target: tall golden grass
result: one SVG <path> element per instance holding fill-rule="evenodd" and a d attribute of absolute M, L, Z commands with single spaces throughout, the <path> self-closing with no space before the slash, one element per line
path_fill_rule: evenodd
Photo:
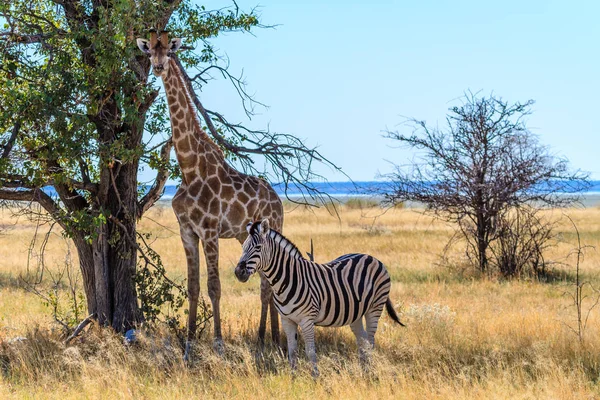
<path fill-rule="evenodd" d="M 576 244 L 573 230 L 565 219 L 559 226 L 560 243 L 552 249 L 549 258 L 563 262 L 554 266 L 566 279 L 543 284 L 534 280 L 504 281 L 439 266 L 439 257 L 452 233 L 452 227 L 409 209 L 383 210 L 366 205 L 341 207 L 340 220 L 324 211 L 287 206 L 284 233 L 303 250 L 309 250 L 312 238 L 316 261 L 325 261 L 349 252 L 364 252 L 374 255 L 387 265 L 393 280 L 391 297 L 408 328 L 397 327 L 384 313 L 377 334 L 371 369 L 366 373 L 359 366 L 354 339 L 349 328 L 318 329 L 316 341 L 321 378 L 313 380 L 302 352 L 298 375 L 291 376 L 285 358 L 269 347 L 262 358 L 256 356 L 256 335 L 259 313 L 258 278 L 244 285 L 235 280 L 233 270 L 242 249 L 234 240 L 221 241 L 222 319 L 226 351 L 222 358 L 212 352 L 210 328 L 200 338 L 193 365 L 185 367 L 177 338 L 165 330 L 142 333 L 134 346 L 124 346 L 122 337 L 94 325 L 67 346 L 63 336 L 39 298 L 26 290 L 20 278 L 35 271 L 35 258 L 28 264 L 31 239 L 36 235 L 35 224 L 22 218 L 16 221 L 6 209 L 0 215 L 0 398 L 190 398 L 401 398 L 453 399 L 464 398 L 600 398 L 600 310 L 591 312 L 583 344 L 570 328 L 576 325 L 574 306 L 566 293 L 572 292 L 573 258 L 565 258 Z M 184 279 L 186 268 L 176 221 L 169 206 L 155 207 L 140 224 L 140 229 L 155 236 L 153 246 L 161 255 L 171 277 Z M 600 248 L 600 208 L 566 211 L 578 225 L 583 243 Z M 47 267 L 59 269 L 63 263 L 68 244 L 59 234 L 50 236 L 46 260 Z M 600 284 L 600 254 L 590 249 L 581 265 L 584 280 Z M 37 252 L 44 231 L 40 230 L 32 254 Z M 589 297 L 584 304 L 584 312 L 592 303 Z M 201 286 L 206 294 L 205 279 Z"/>

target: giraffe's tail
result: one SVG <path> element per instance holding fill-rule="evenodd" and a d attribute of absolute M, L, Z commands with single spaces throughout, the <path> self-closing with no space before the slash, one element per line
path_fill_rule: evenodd
<path fill-rule="evenodd" d="M 388 298 L 385 305 L 386 305 L 386 309 L 391 318 L 397 323 L 402 326 L 405 327 L 406 325 L 401 322 L 396 312 L 393 307 L 392 303 L 389 297 Z"/>

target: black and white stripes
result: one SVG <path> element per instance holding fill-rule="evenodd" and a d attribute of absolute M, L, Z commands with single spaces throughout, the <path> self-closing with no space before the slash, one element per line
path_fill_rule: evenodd
<path fill-rule="evenodd" d="M 393 320 L 400 323 L 389 299 L 391 283 L 389 275 L 383 264 L 374 257 L 364 254 L 347 254 L 325 264 L 319 264 L 305 259 L 295 245 L 278 232 L 269 229 L 268 220 L 249 224 L 247 228 L 249 235 L 243 246 L 243 253 L 235 272 L 240 281 L 246 281 L 255 271 L 261 271 L 273 288 L 275 305 L 282 316 L 282 323 L 287 335 L 290 363 L 295 367 L 296 331 L 299 324 L 306 343 L 307 354 L 313 363 L 314 373 L 318 373 L 316 366 L 316 356 L 314 352 L 314 326 L 339 326 L 350 325 L 357 338 L 362 357 L 365 355 L 365 345 L 373 346 L 378 322 L 385 305 Z M 366 332 L 363 327 L 362 316 L 366 323 Z"/>

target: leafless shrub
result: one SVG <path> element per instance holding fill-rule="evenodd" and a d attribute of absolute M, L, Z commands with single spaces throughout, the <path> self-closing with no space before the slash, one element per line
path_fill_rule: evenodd
<path fill-rule="evenodd" d="M 525 206 L 514 209 L 499 217 L 497 239 L 490 247 L 493 255 L 493 263 L 503 277 L 518 277 L 524 275 L 542 277 L 546 275 L 547 268 L 551 263 L 544 258 L 545 251 L 556 243 L 554 229 L 556 221 L 545 218 L 541 215 L 540 210 L 532 207 Z"/>
<path fill-rule="evenodd" d="M 589 318 L 592 311 L 600 302 L 600 290 L 594 286 L 591 282 L 582 278 L 581 269 L 581 263 L 583 262 L 586 250 L 593 249 L 592 246 L 582 245 L 581 238 L 578 228 L 570 216 L 566 215 L 575 230 L 577 242 L 575 247 L 569 256 L 575 256 L 575 282 L 568 285 L 570 287 L 562 294 L 571 299 L 571 307 L 575 308 L 576 313 L 575 324 L 565 323 L 566 326 L 576 335 L 581 345 L 585 344 L 585 335 Z"/>
<path fill-rule="evenodd" d="M 570 172 L 567 160 L 553 156 L 526 127 L 525 120 L 534 101 L 510 104 L 495 96 L 481 97 L 470 93 L 465 96 L 463 104 L 450 109 L 445 128 L 432 128 L 423 121 L 411 119 L 407 123 L 414 128 L 412 133 L 389 132 L 386 136 L 416 151 L 417 157 L 407 166 L 397 166 L 395 172 L 387 175 L 391 184 L 381 193 L 388 204 L 410 201 L 426 205 L 426 213 L 455 224 L 467 243 L 466 254 L 473 266 L 483 273 L 499 273 L 507 277 L 519 276 L 528 266 L 534 273 L 546 269 L 543 252 L 551 242 L 553 222 L 540 220 L 538 211 L 545 208 L 564 207 L 574 204 L 579 200 L 578 194 L 589 186 L 588 176 L 580 171 Z"/>

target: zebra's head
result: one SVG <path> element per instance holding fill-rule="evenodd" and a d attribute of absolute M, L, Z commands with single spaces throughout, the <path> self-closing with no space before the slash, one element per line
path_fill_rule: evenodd
<path fill-rule="evenodd" d="M 243 252 L 239 262 L 234 272 L 238 280 L 242 282 L 246 282 L 252 274 L 264 267 L 264 259 L 262 249 L 265 243 L 270 230 L 268 218 L 261 221 L 263 222 L 250 222 L 246 228 L 249 235 L 243 245 Z"/>

